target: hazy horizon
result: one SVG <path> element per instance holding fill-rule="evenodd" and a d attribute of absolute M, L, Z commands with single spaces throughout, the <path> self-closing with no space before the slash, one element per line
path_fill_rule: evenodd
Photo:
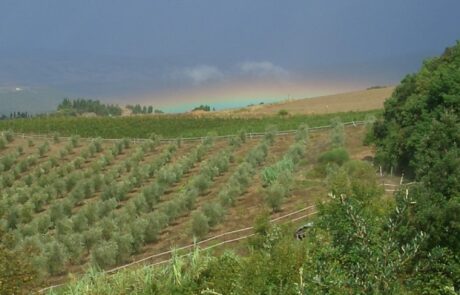
<path fill-rule="evenodd" d="M 237 106 L 262 101 L 308 97 L 362 89 L 375 85 L 395 85 L 406 74 L 417 70 L 425 58 L 437 55 L 460 38 L 460 23 L 456 14 L 460 9 L 460 2 L 451 0 L 433 1 L 398 1 L 372 2 L 360 0 L 342 1 L 251 1 L 218 2 L 209 0 L 188 1 L 89 1 L 67 2 L 54 0 L 30 1 L 7 1 L 0 3 L 0 87 L 46 87 L 65 96 L 99 99 L 124 104 L 141 103 L 171 109 L 202 103 Z"/>

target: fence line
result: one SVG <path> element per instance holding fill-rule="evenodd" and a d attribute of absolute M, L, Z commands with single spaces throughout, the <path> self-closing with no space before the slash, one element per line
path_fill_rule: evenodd
<path fill-rule="evenodd" d="M 195 243 L 171 250 L 160 253 L 155 254 L 127 264 L 105 271 L 102 273 L 112 274 L 118 271 L 149 260 L 154 258 L 163 256 L 169 254 L 171 254 L 175 251 L 179 251 L 187 249 L 192 248 L 205 243 L 225 236 L 237 233 L 248 231 L 253 229 L 253 227 L 247 227 L 245 228 L 236 230 L 224 233 Z M 216 247 L 246 239 L 256 234 L 252 233 L 241 237 L 234 238 L 229 240 L 225 240 L 216 244 L 201 249 L 201 251 L 206 251 L 212 249 Z M 269 221 L 274 222 L 310 209 L 312 209 L 316 206 L 312 205 L 284 215 L 277 217 Z M 286 223 L 298 221 L 319 213 L 315 211 L 289 220 Z M 171 261 L 171 258 L 162 261 L 149 264 L 145 265 L 145 267 L 151 267 L 167 263 L 167 262 Z M 40 293 L 65 285 L 67 283 L 59 284 L 47 287 L 38 291 Z M 383 184 L 383 186 L 388 185 L 388 186 L 397 187 L 401 186 L 401 185 Z M 416 184 L 418 182 L 411 182 L 402 185 L 408 185 Z M 190 252 L 184 254 L 179 256 L 180 257 L 189 256 Z M 385 189 L 385 191 L 390 192 L 398 191 L 397 189 L 389 190 Z"/>
<path fill-rule="evenodd" d="M 188 245 L 178 248 L 149 256 L 141 259 L 106 271 L 102 271 L 103 273 L 112 274 L 118 271 L 140 263 L 144 262 L 153 258 L 160 257 L 167 254 L 171 254 L 175 251 L 179 251 L 198 246 L 199 245 L 224 236 L 236 233 L 247 231 L 253 229 L 253 227 L 249 227 L 241 229 L 232 231 L 221 234 L 193 244 Z M 244 236 L 235 238 L 230 240 L 225 240 L 216 244 L 201 249 L 201 251 L 206 251 L 219 246 L 249 238 L 256 234 L 252 233 Z M 304 208 L 270 220 L 270 222 L 274 222 L 279 220 L 299 213 L 313 208 L 316 206 L 309 206 Z M 38 293 L 43 293 L 52 289 L 65 285 L 67 283 L 61 283 L 44 288 L 39 290 Z M 316 214 L 318 212 L 313 212 L 288 221 L 286 222 L 294 222 L 312 215 Z M 146 265 L 145 266 L 151 267 L 169 262 L 171 258 L 158 262 Z M 189 252 L 179 256 L 181 257 L 191 254 Z"/>
<path fill-rule="evenodd" d="M 19 137 L 26 138 L 39 138 L 52 140 L 54 135 L 47 134 L 41 135 L 37 134 L 33 134 L 19 133 L 13 132 L 12 134 Z M 206 138 L 206 135 L 201 137 L 169 138 L 159 139 L 163 142 L 168 142 L 180 140 L 185 141 L 200 141 Z M 343 123 L 343 125 L 347 126 L 351 125 L 355 127 L 358 125 L 363 125 L 367 123 L 364 121 L 352 121 Z M 250 138 L 265 136 L 266 132 L 248 132 L 247 135 Z M 297 130 L 287 130 L 283 131 L 278 131 L 275 135 L 280 136 L 294 134 Z M 323 125 L 325 126 L 320 126 L 308 128 L 309 131 L 313 131 L 331 128 L 333 125 Z M 143 142 L 149 139 L 146 138 L 127 138 L 133 142 Z M 236 135 L 221 135 L 212 137 L 220 139 L 230 138 Z M 114 139 L 106 138 L 101 138 L 102 141 L 117 141 L 121 139 L 121 138 Z M 82 137 L 79 139 L 90 141 L 97 137 Z M 72 137 L 66 136 L 59 136 L 60 139 L 69 139 Z M 0 132 L 3 134 L 5 131 Z"/>

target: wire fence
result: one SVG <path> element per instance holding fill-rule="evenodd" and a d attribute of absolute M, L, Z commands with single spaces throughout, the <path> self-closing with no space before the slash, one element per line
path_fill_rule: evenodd
<path fill-rule="evenodd" d="M 34 134 L 20 133 L 12 132 L 13 135 L 18 137 L 32 139 L 43 139 L 52 140 L 55 136 L 52 134 Z M 201 141 L 208 137 L 206 136 L 201 136 L 203 137 L 165 138 L 159 140 L 165 142 L 171 142 L 179 140 L 184 141 Z M 247 132 L 247 138 L 256 138 L 264 136 L 267 132 Z M 355 126 L 362 125 L 366 124 L 366 121 L 352 121 L 343 123 L 343 125 L 348 126 Z M 276 132 L 277 136 L 291 135 L 298 131 L 296 130 L 285 130 Z M 310 131 L 314 131 L 331 128 L 333 125 L 325 125 L 323 126 L 311 127 L 307 129 Z M 226 139 L 236 136 L 233 134 L 231 135 L 223 135 L 213 136 L 214 138 L 221 139 Z M 143 142 L 149 140 L 146 138 L 128 138 L 133 142 Z M 120 138 L 101 138 L 102 141 L 106 141 L 111 142 L 120 140 Z M 58 136 L 59 139 L 64 140 L 68 140 L 72 137 L 66 136 Z M 84 141 L 90 141 L 95 139 L 93 138 L 81 137 L 80 139 Z M 0 131 L 2 136 L 6 130 Z"/>
<path fill-rule="evenodd" d="M 242 236 L 238 236 L 230 239 L 226 239 L 215 244 L 208 245 L 201 249 L 201 251 L 207 251 L 217 247 L 247 239 L 255 235 L 255 233 L 249 233 L 255 229 L 252 226 L 223 233 L 198 242 L 170 250 L 148 256 L 130 263 L 123 265 L 104 271 L 102 273 L 112 274 L 139 264 L 145 263 L 144 267 L 151 267 L 161 265 L 170 262 L 172 258 L 169 258 L 155 262 L 147 263 L 146 262 L 168 255 L 171 255 L 175 252 L 181 251 L 189 249 L 193 249 L 201 245 L 205 245 L 210 242 L 229 236 L 237 234 L 246 233 Z M 314 210 L 316 206 L 312 205 L 289 213 L 270 220 L 271 223 L 273 223 L 312 209 Z M 383 183 L 381 186 L 395 188 L 389 190 L 385 189 L 386 192 L 396 192 L 401 185 L 408 186 L 418 183 L 416 181 L 403 184 L 397 184 Z M 288 220 L 284 223 L 289 223 L 296 222 L 314 215 L 318 213 L 318 211 L 313 211 L 306 214 L 301 215 Z M 64 286 L 66 283 L 54 285 L 42 289 L 37 292 L 42 293 L 53 289 Z M 179 256 L 180 257 L 184 257 L 190 254 L 193 251 L 189 251 Z"/>
<path fill-rule="evenodd" d="M 162 256 L 171 255 L 175 252 L 196 248 L 196 247 L 224 237 L 247 232 L 254 230 L 254 226 L 244 228 L 223 233 L 201 241 L 191 244 L 145 257 L 127 264 L 103 271 L 103 273 L 109 274 L 113 274 L 119 271 L 133 266 L 138 265 Z M 251 233 L 225 240 L 217 243 L 206 246 L 199 250 L 206 251 L 221 246 L 243 240 L 255 235 L 254 233 Z M 271 223 L 273 223 L 312 209 L 314 210 L 315 206 L 309 206 L 270 220 Z M 318 213 L 316 210 L 307 214 L 290 219 L 284 223 L 295 222 Z M 171 261 L 171 257 L 163 260 L 145 264 L 144 267 L 150 267 L 163 264 Z M 67 283 L 61 283 L 44 288 L 39 290 L 38 293 L 43 293 L 65 285 Z M 193 251 L 188 251 L 188 252 L 178 257 L 188 256 Z"/>

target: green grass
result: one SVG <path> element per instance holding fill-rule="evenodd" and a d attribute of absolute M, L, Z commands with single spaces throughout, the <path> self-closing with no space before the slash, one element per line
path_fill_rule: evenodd
<path fill-rule="evenodd" d="M 361 112 L 351 112 L 317 115 L 298 115 L 286 117 L 273 116 L 260 118 L 229 118 L 207 117 L 198 118 L 185 115 L 143 116 L 121 117 L 97 117 L 93 118 L 77 117 L 40 117 L 29 119 L 20 119 L 0 121 L 0 130 L 12 130 L 19 133 L 38 134 L 50 134 L 57 131 L 61 136 L 79 135 L 85 137 L 122 138 L 126 137 L 133 138 L 146 138 L 153 132 L 166 138 L 203 136 L 210 132 L 222 135 L 236 134 L 239 130 L 244 129 L 249 132 L 263 132 L 268 125 L 277 125 L 279 131 L 296 129 L 300 124 L 305 123 L 312 127 L 330 124 L 332 118 L 339 117 L 344 122 L 363 120 L 370 114 L 376 115 L 380 113 L 380 110 Z"/>

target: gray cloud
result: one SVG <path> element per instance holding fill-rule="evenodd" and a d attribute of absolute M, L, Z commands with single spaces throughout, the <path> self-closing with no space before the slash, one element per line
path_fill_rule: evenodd
<path fill-rule="evenodd" d="M 259 77 L 283 78 L 287 78 L 289 75 L 289 71 L 268 61 L 256 62 L 253 61 L 249 62 L 245 62 L 238 65 L 239 70 L 244 74 Z"/>
<path fill-rule="evenodd" d="M 201 65 L 193 67 L 184 69 L 173 74 L 174 78 L 178 76 L 192 81 L 192 83 L 197 85 L 212 81 L 216 81 L 220 80 L 224 78 L 224 74 L 221 70 L 214 66 L 204 65 Z"/>

